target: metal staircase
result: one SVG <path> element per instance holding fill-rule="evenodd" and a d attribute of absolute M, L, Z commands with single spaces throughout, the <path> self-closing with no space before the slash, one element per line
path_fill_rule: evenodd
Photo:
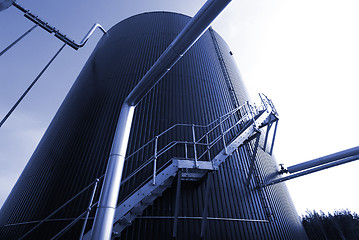
<path fill-rule="evenodd" d="M 219 119 L 205 126 L 189 124 L 176 124 L 159 135 L 126 158 L 126 162 L 147 147 L 152 146 L 154 150 L 154 154 L 132 173 L 123 180 L 121 184 L 125 183 L 144 169 L 153 166 L 153 173 L 126 197 L 117 207 L 114 221 L 113 232 L 114 237 L 118 236 L 138 216 L 161 195 L 167 189 L 171 186 L 173 180 L 177 173 L 181 173 L 181 181 L 201 181 L 208 171 L 214 171 L 219 170 L 220 166 L 238 147 L 251 140 L 260 133 L 259 129 L 278 120 L 276 111 L 272 103 L 263 93 L 261 96 L 262 103 L 259 107 L 252 105 L 248 102 L 233 110 Z M 191 141 L 181 139 L 169 142 L 162 148 L 158 150 L 159 138 L 165 139 L 168 133 L 179 128 L 184 128 L 190 133 Z M 184 156 L 175 156 L 173 148 L 183 147 Z M 157 159 L 162 156 L 167 157 L 168 161 L 158 167 Z M 91 230 L 84 235 L 83 239 L 90 239 Z M 195 137 L 200 133 L 200 138 Z"/>

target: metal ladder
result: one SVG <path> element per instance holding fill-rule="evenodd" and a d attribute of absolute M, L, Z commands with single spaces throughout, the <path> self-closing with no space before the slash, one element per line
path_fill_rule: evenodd
<path fill-rule="evenodd" d="M 214 31 L 210 26 L 209 31 L 210 35 L 212 39 L 214 45 L 215 51 L 217 55 L 220 65 L 226 84 L 227 85 L 231 100 L 234 106 L 237 107 L 239 106 L 237 96 L 235 92 L 233 84 L 229 75 L 229 73 L 220 48 L 217 40 L 214 33 Z"/>
<path fill-rule="evenodd" d="M 127 160 L 152 143 L 154 146 L 154 154 L 148 160 L 122 181 L 122 184 L 138 174 L 139 172 L 153 163 L 153 174 L 149 177 L 120 203 L 117 207 L 114 221 L 113 232 L 114 237 L 118 236 L 138 216 L 161 195 L 164 191 L 170 187 L 174 178 L 178 172 L 181 173 L 181 180 L 186 181 L 201 181 L 208 171 L 214 171 L 219 170 L 220 165 L 239 147 L 251 139 L 259 133 L 259 129 L 277 120 L 277 113 L 271 101 L 265 95 L 261 95 L 262 104 L 258 107 L 247 102 L 215 121 L 205 126 L 189 124 L 176 124 L 159 135 L 138 150 L 127 157 Z M 190 128 L 192 135 L 192 141 L 172 141 L 158 151 L 158 139 L 164 136 L 170 131 L 179 127 Z M 158 168 L 157 165 L 157 158 L 167 153 L 172 149 L 181 145 L 184 147 L 185 156 L 173 156 L 164 164 Z M 198 129 L 208 129 L 200 138 L 196 138 L 196 133 L 199 133 Z M 211 158 L 211 150 L 215 150 L 216 146 L 219 150 L 213 158 Z M 90 239 L 91 230 L 84 235 L 83 239 Z M 192 156 L 188 156 L 188 146 L 193 147 L 192 152 Z M 213 140 L 209 141 L 210 135 Z M 201 148 L 206 150 L 200 151 Z"/>

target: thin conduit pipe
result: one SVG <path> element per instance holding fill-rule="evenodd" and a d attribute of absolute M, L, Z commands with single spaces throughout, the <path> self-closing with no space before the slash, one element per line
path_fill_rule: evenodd
<path fill-rule="evenodd" d="M 47 69 L 66 45 L 67 44 L 63 44 L 61 47 L 51 59 L 30 85 L 21 96 L 10 110 L 1 121 L 0 124 L 0 128 L 8 118 L 20 103 L 27 94 L 39 79 L 42 75 Z"/>
<path fill-rule="evenodd" d="M 12 43 L 2 51 L 0 52 L 0 56 L 1 56 L 6 52 L 17 43 L 22 39 L 34 29 L 39 25 L 36 24 L 27 31 Z"/>

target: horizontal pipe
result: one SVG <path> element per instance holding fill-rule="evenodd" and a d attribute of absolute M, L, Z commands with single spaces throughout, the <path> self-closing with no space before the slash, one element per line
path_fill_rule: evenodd
<path fill-rule="evenodd" d="M 306 170 L 306 169 L 314 167 L 332 162 L 341 159 L 355 155 L 359 155 L 359 146 L 353 148 L 342 151 L 325 156 L 318 158 L 305 162 L 288 167 L 287 168 L 288 172 L 290 173 L 294 173 L 300 171 Z"/>
<path fill-rule="evenodd" d="M 68 45 L 76 50 L 84 46 L 89 38 L 98 27 L 105 35 L 107 33 L 105 29 L 99 24 L 95 23 L 89 31 L 81 41 L 80 43 L 77 43 L 73 40 L 69 38 L 54 27 L 50 25 L 45 21 L 41 19 L 36 15 L 31 12 L 20 5 L 13 1 L 12 5 L 17 8 L 24 13 L 24 16 L 45 30 L 52 34 L 52 33 L 59 39 Z"/>
<path fill-rule="evenodd" d="M 300 172 L 295 174 L 292 174 L 288 176 L 277 179 L 274 180 L 264 184 L 260 187 L 264 187 L 282 182 L 296 178 L 302 176 L 312 173 L 327 169 L 332 167 L 340 165 L 354 161 L 359 159 L 359 154 L 357 155 L 352 156 L 333 162 L 329 163 L 324 165 L 309 169 L 305 171 Z"/>
<path fill-rule="evenodd" d="M 269 223 L 269 221 L 268 220 L 254 219 L 248 219 L 230 218 L 212 217 L 207 217 L 207 220 L 212 220 L 225 221 L 229 221 L 248 222 L 254 222 Z M 140 216 L 136 218 L 145 219 L 174 219 L 174 216 Z M 184 216 L 179 216 L 178 219 L 184 219 L 197 220 L 201 220 L 204 218 L 201 216 L 196 216 L 192 217 Z"/>

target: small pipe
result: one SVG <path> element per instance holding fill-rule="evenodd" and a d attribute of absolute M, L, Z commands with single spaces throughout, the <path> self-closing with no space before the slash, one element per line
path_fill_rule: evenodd
<path fill-rule="evenodd" d="M 155 139 L 154 152 L 154 159 L 153 174 L 153 185 L 157 184 L 156 183 L 156 176 L 157 160 L 157 153 L 158 141 L 158 137 L 157 135 Z"/>
<path fill-rule="evenodd" d="M 12 113 L 24 98 L 27 94 L 32 88 L 51 64 L 63 49 L 66 45 L 67 44 L 63 44 L 60 48 L 50 60 L 47 64 L 41 71 L 26 90 L 24 92 L 13 106 L 1 121 L 0 124 L 0 128 L 10 116 Z"/>
<path fill-rule="evenodd" d="M 74 43 L 77 45 L 78 45 L 79 48 L 84 46 L 90 37 L 96 29 L 97 28 L 98 28 L 105 34 L 107 33 L 105 29 L 98 23 L 95 23 L 89 31 L 84 37 L 79 44 Z"/>
<path fill-rule="evenodd" d="M 314 168 L 294 174 L 292 174 L 288 176 L 273 180 L 269 182 L 262 185 L 261 187 L 264 187 L 282 182 L 292 179 L 302 176 L 319 171 L 343 164 L 354 161 L 359 159 L 359 155 L 356 155 L 349 157 L 333 162 Z"/>
<path fill-rule="evenodd" d="M 2 51 L 0 52 L 0 56 L 1 56 L 11 48 L 22 39 L 34 29 L 38 26 L 37 24 L 32 27 L 21 36 L 12 43 Z"/>
<path fill-rule="evenodd" d="M 80 235 L 80 236 L 79 240 L 82 240 L 83 238 L 83 237 L 87 223 L 89 216 L 89 214 L 92 209 L 93 199 L 94 199 L 97 188 L 97 186 L 99 181 L 98 177 L 95 182 L 95 183 L 91 196 L 89 204 L 87 210 L 87 214 L 86 212 L 85 218 Z"/>
<path fill-rule="evenodd" d="M 298 164 L 288 167 L 287 169 L 289 173 L 293 173 L 304 170 L 321 165 L 334 161 L 348 157 L 359 154 L 359 146 L 353 148 L 345 150 L 335 153 L 325 156 L 308 161 Z"/>

